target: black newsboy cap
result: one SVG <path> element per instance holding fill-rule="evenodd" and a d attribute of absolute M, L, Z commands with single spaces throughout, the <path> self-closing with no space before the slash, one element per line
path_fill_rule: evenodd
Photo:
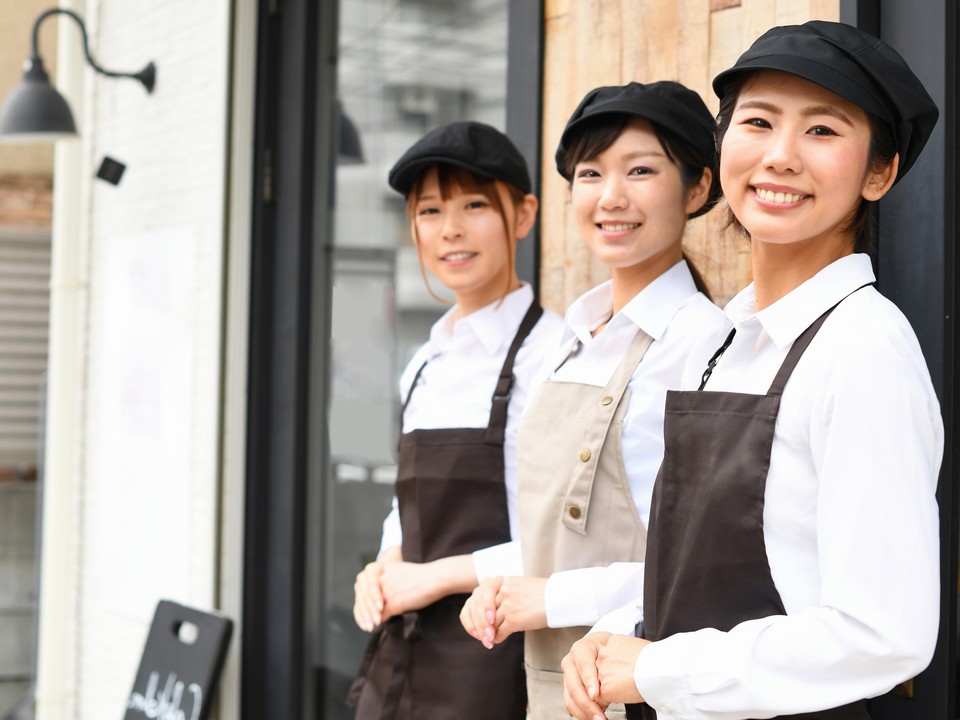
<path fill-rule="evenodd" d="M 712 169 L 714 182 L 710 198 L 692 217 L 696 217 L 708 211 L 719 199 L 719 185 L 716 167 L 715 120 L 699 94 L 674 81 L 658 81 L 647 84 L 632 82 L 622 86 L 605 86 L 594 89 L 586 95 L 570 117 L 561 137 L 555 156 L 557 170 L 568 181 L 572 178 L 565 168 L 567 152 L 579 128 L 589 120 L 598 116 L 622 114 L 644 118 L 671 132 L 694 148 L 703 159 L 704 166 Z"/>
<path fill-rule="evenodd" d="M 532 187 L 526 162 L 516 147 L 508 137 L 491 126 L 473 121 L 461 121 L 440 126 L 428 132 L 404 153 L 389 172 L 388 181 L 393 189 L 407 197 L 416 180 L 423 171 L 436 164 L 448 164 L 466 169 L 481 177 L 505 182 L 516 187 L 524 193 L 530 193 Z"/>
<path fill-rule="evenodd" d="M 712 84 L 716 94 L 722 98 L 727 84 L 747 73 L 763 70 L 775 70 L 795 75 L 821 86 L 877 116 L 888 124 L 892 130 L 900 157 L 897 181 L 904 176 L 920 154 L 938 119 L 939 110 L 917 77 L 898 53 L 885 42 L 855 27 L 838 22 L 810 21 L 801 25 L 773 27 L 758 38 L 733 66 L 717 75 Z"/>

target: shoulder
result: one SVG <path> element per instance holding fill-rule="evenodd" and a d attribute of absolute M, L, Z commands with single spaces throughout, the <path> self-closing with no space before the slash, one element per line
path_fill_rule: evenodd
<path fill-rule="evenodd" d="M 839 304 L 824 324 L 814 341 L 819 345 L 828 346 L 836 355 L 835 362 L 839 367 L 850 366 L 859 367 L 866 363 L 874 365 L 899 367 L 919 364 L 927 368 L 915 333 L 907 318 L 897 306 L 878 292 L 875 288 L 868 287 L 854 293 Z"/>
<path fill-rule="evenodd" d="M 702 293 L 698 292 L 689 297 L 679 308 L 669 324 L 667 332 L 671 340 L 693 344 L 702 340 L 706 335 L 715 333 L 723 320 L 723 311 Z"/>

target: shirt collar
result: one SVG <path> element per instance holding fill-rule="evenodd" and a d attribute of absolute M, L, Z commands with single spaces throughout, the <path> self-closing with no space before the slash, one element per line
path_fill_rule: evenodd
<path fill-rule="evenodd" d="M 724 309 L 724 313 L 736 327 L 754 319 L 759 322 L 779 350 L 789 345 L 823 313 L 859 288 L 876 280 L 869 256 L 864 254 L 853 254 L 836 260 L 773 304 L 757 313 L 755 289 L 752 283 L 734 297 Z"/>
<path fill-rule="evenodd" d="M 605 282 L 581 296 L 569 308 L 565 316 L 567 328 L 565 339 L 575 335 L 581 342 L 586 342 L 591 336 L 592 331 L 609 319 L 608 330 L 621 328 L 628 323 L 641 329 L 655 340 L 660 338 L 679 309 L 692 296 L 698 292 L 686 260 L 681 260 L 652 282 L 626 304 L 616 316 L 611 318 L 613 303 L 612 280 Z"/>
<path fill-rule="evenodd" d="M 451 308 L 432 326 L 430 333 L 430 341 L 435 353 L 441 352 L 457 338 L 466 334 L 475 338 L 488 354 L 493 355 L 514 338 L 520 321 L 534 299 L 532 289 L 528 284 L 522 283 L 520 288 L 513 291 L 503 298 L 473 312 L 465 317 L 459 317 L 457 305 Z"/>

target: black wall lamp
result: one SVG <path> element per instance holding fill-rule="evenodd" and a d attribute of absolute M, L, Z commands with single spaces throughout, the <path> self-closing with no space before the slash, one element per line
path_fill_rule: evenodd
<path fill-rule="evenodd" d="M 0 139 L 14 141 L 50 141 L 76 135 L 76 126 L 68 104 L 61 94 L 51 85 L 39 54 L 38 41 L 39 26 L 47 18 L 56 14 L 64 14 L 76 21 L 82 34 L 84 52 L 88 63 L 99 73 L 108 77 L 133 78 L 142 83 L 148 93 L 152 93 L 155 84 L 156 68 L 152 61 L 137 73 L 125 73 L 106 70 L 97 64 L 89 51 L 87 33 L 82 17 L 68 9 L 54 8 L 42 12 L 34 22 L 32 34 L 32 53 L 25 62 L 22 81 L 7 97 L 0 111 Z"/>

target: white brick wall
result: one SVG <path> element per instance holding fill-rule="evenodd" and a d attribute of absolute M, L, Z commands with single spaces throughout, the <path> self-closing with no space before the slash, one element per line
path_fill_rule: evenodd
<path fill-rule="evenodd" d="M 55 177 L 55 182 L 84 182 L 81 242 L 87 249 L 89 287 L 82 412 L 76 617 L 74 706 L 78 720 L 122 717 L 155 603 L 161 596 L 205 609 L 215 603 L 222 296 L 223 292 L 230 29 L 230 0 L 87 0 L 85 14 L 95 59 L 110 70 L 136 71 L 151 59 L 158 67 L 156 91 L 150 96 L 135 80 L 87 78 L 83 115 L 78 117 L 84 153 L 81 178 Z M 128 165 L 119 187 L 93 179 L 102 156 L 108 155 Z"/>

